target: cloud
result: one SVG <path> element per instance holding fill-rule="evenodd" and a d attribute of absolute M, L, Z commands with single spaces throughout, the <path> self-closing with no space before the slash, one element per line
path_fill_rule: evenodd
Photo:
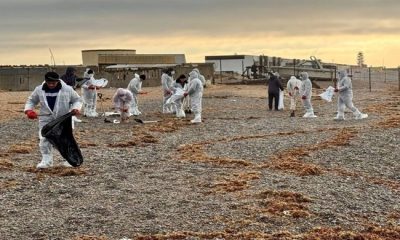
<path fill-rule="evenodd" d="M 273 51 L 290 55 L 296 53 L 303 54 L 319 49 L 334 48 L 339 49 L 354 47 L 353 51 L 368 47 L 376 49 L 384 43 L 387 49 L 392 47 L 393 43 L 385 43 L 382 39 L 400 37 L 400 17 L 397 12 L 400 7 L 400 1 L 392 0 L 354 0 L 350 1 L 340 0 L 331 1 L 327 0 L 206 0 L 114 0 L 87 0 L 83 1 L 73 0 L 1 0 L 0 5 L 0 30 L 2 34 L 0 41 L 0 49 L 8 49 L 0 52 L 0 64 L 7 64 L 10 50 L 17 54 L 23 52 L 47 52 L 48 48 L 57 49 L 58 54 L 66 52 L 65 58 L 73 62 L 80 61 L 80 55 L 73 57 L 67 52 L 78 52 L 82 49 L 99 48 L 135 48 L 142 53 L 167 53 L 171 52 L 186 53 L 191 60 L 190 54 L 194 54 L 196 60 L 209 53 L 260 53 L 264 51 Z M 376 37 L 382 41 L 376 47 L 365 43 Z M 20 59 L 29 59 L 25 55 Z"/>

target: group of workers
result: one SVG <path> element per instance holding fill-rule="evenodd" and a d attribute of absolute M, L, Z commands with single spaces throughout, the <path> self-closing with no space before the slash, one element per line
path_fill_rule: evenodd
<path fill-rule="evenodd" d="M 292 76 L 287 83 L 287 89 L 290 99 L 291 118 L 295 116 L 296 104 L 298 98 L 301 98 L 302 103 L 305 110 L 304 118 L 312 118 L 317 117 L 314 112 L 311 101 L 312 95 L 312 83 L 307 72 L 301 72 L 298 79 L 294 76 Z M 338 120 L 344 120 L 344 112 L 346 107 L 350 109 L 355 117 L 355 119 L 363 119 L 368 117 L 368 115 L 360 112 L 354 105 L 352 100 L 353 98 L 352 82 L 346 70 L 340 70 L 338 73 L 338 82 L 333 91 L 338 93 L 338 105 L 337 116 L 333 119 Z M 269 86 L 268 88 L 269 110 L 272 110 L 272 101 L 275 100 L 275 110 L 278 110 L 278 104 L 280 96 L 280 91 L 283 91 L 283 87 L 279 79 L 279 75 L 276 73 L 269 72 Z"/>
<path fill-rule="evenodd" d="M 36 168 L 47 168 L 53 166 L 53 147 L 49 141 L 41 135 L 42 128 L 48 123 L 57 118 L 70 112 L 74 115 L 79 115 L 83 104 L 85 117 L 98 117 L 96 110 L 97 91 L 101 86 L 95 83 L 93 70 L 87 68 L 82 79 L 77 79 L 74 68 L 67 68 L 66 74 L 60 77 L 56 72 L 49 72 L 45 74 L 43 83 L 35 88 L 29 97 L 25 105 L 24 111 L 29 119 L 35 119 L 39 117 L 39 147 L 43 158 Z M 173 68 L 167 68 L 161 76 L 162 94 L 163 94 L 162 111 L 165 114 L 175 113 L 178 118 L 185 117 L 185 113 L 194 113 L 194 118 L 191 123 L 202 123 L 202 97 L 205 84 L 205 79 L 196 67 L 189 73 L 188 77 L 182 73 L 175 81 Z M 135 74 L 127 88 L 118 88 L 113 97 L 114 108 L 120 112 L 121 120 L 126 120 L 132 115 L 140 115 L 137 94 L 145 94 L 142 90 L 142 82 L 146 79 L 145 75 Z M 302 102 L 306 112 L 303 117 L 310 118 L 315 116 L 311 102 L 312 92 L 312 85 L 307 73 L 303 71 L 300 75 L 300 80 L 292 76 L 287 84 L 287 89 L 290 99 L 291 116 L 294 116 L 297 98 L 301 97 Z M 369 116 L 360 112 L 353 104 L 352 99 L 353 95 L 351 80 L 346 71 L 339 71 L 339 80 L 334 91 L 339 93 L 338 100 L 338 112 L 335 120 L 344 120 L 344 111 L 346 106 L 352 111 L 356 119 L 362 119 Z M 275 99 L 275 110 L 278 110 L 278 105 L 280 93 L 283 89 L 279 79 L 279 74 L 270 72 L 268 106 L 272 111 L 272 103 Z M 81 98 L 75 90 L 78 81 L 81 82 L 82 96 Z M 40 111 L 39 116 L 34 110 L 39 103 Z M 69 167 L 69 163 L 64 160 L 63 165 Z"/>
<path fill-rule="evenodd" d="M 41 133 L 42 128 L 48 123 L 70 112 L 75 116 L 79 115 L 83 105 L 83 109 L 84 116 L 89 117 L 97 117 L 98 114 L 96 110 L 97 92 L 102 86 L 96 83 L 93 70 L 88 68 L 84 73 L 83 78 L 77 78 L 75 68 L 68 67 L 65 74 L 61 77 L 55 72 L 47 72 L 44 77 L 44 81 L 41 85 L 37 86 L 28 98 L 24 108 L 24 112 L 30 120 L 39 118 L 39 146 L 42 156 L 42 160 L 37 166 L 38 169 L 47 168 L 53 166 L 53 146 Z M 204 77 L 200 74 L 198 69 L 193 69 L 189 74 L 189 79 L 184 75 L 180 75 L 175 81 L 173 78 L 174 73 L 173 69 L 169 68 L 161 76 L 163 95 L 163 113 L 176 113 L 176 117 L 185 117 L 184 107 L 193 112 L 195 116 L 191 123 L 201 123 L 201 118 L 203 87 L 205 83 Z M 141 114 L 138 107 L 138 102 L 137 95 L 147 93 L 142 91 L 142 83 L 147 77 L 144 75 L 135 74 L 126 89 L 122 88 L 118 88 L 112 99 L 115 109 L 120 112 L 121 120 L 126 121 L 132 115 L 136 116 Z M 81 98 L 75 90 L 78 83 L 81 85 L 82 96 Z M 63 161 L 62 165 L 68 167 L 72 167 L 68 162 Z M 39 115 L 34 110 L 37 105 L 40 105 Z"/>
<path fill-rule="evenodd" d="M 172 68 L 168 68 L 162 73 L 161 80 L 163 98 L 162 107 L 162 112 L 165 114 L 176 114 L 176 117 L 181 118 L 186 117 L 185 110 L 188 113 L 194 112 L 194 119 L 190 121 L 193 123 L 201 123 L 202 100 L 203 88 L 205 85 L 205 78 L 202 76 L 197 68 L 193 69 L 189 74 L 189 77 L 183 74 L 179 76 L 175 81 L 174 76 L 175 72 Z M 116 109 L 124 115 L 123 118 L 121 114 L 121 121 L 126 121 L 128 117 L 132 115 L 137 116 L 141 114 L 139 110 L 137 95 L 140 94 L 146 94 L 146 92 L 142 91 L 142 81 L 146 79 L 146 75 L 141 75 L 135 74 L 134 78 L 131 80 L 126 89 L 119 88 L 113 97 L 113 102 Z"/>

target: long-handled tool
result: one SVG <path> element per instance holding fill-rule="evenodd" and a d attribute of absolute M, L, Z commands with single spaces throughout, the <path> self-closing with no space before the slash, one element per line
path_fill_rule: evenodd
<path fill-rule="evenodd" d="M 144 121 L 140 119 L 136 118 L 134 120 L 139 123 L 143 124 L 148 123 L 154 123 L 159 122 L 155 120 L 153 121 Z"/>
<path fill-rule="evenodd" d="M 102 113 L 103 111 L 104 118 L 104 122 L 107 123 L 111 123 L 111 121 L 107 119 L 103 106 L 103 94 L 101 93 L 97 93 L 97 97 L 98 96 L 100 100 L 100 105 Z"/>

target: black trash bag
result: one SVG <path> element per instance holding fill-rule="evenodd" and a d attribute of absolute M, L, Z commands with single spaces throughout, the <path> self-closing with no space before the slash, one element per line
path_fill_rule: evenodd
<path fill-rule="evenodd" d="M 47 139 L 60 153 L 65 160 L 74 167 L 80 166 L 83 162 L 83 157 L 81 153 L 80 149 L 73 135 L 72 128 L 72 118 L 73 114 L 70 112 L 50 122 L 43 127 L 41 131 L 41 135 Z"/>

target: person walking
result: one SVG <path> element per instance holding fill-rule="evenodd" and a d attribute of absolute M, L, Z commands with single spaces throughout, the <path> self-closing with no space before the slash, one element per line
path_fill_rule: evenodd
<path fill-rule="evenodd" d="M 268 106 L 270 111 L 271 111 L 273 107 L 273 102 L 274 104 L 274 109 L 277 111 L 279 111 L 279 106 L 280 90 L 283 91 L 283 88 L 281 83 L 279 79 L 276 74 L 272 73 L 273 72 L 268 72 L 269 77 L 268 82 Z"/>
<path fill-rule="evenodd" d="M 42 128 L 48 123 L 59 117 L 71 112 L 75 115 L 79 115 L 82 104 L 81 98 L 72 87 L 60 80 L 59 75 L 55 72 L 47 72 L 44 77 L 44 82 L 40 85 L 36 87 L 27 100 L 24 108 L 24 112 L 30 120 L 39 118 L 39 140 L 40 138 L 39 146 L 42 157 L 41 162 L 37 166 L 38 169 L 47 168 L 53 166 L 53 146 L 47 139 L 41 135 Z M 40 114 L 38 115 L 34 110 L 36 105 L 40 104 Z M 64 160 L 61 165 L 68 167 L 72 167 L 68 162 Z"/>

